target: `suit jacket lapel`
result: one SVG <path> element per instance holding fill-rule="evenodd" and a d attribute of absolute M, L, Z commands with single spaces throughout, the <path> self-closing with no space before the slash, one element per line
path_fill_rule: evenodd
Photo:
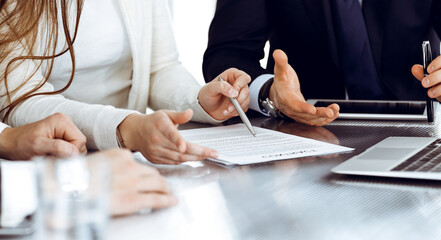
<path fill-rule="evenodd" d="M 387 26 L 387 22 L 391 4 L 391 0 L 363 0 L 363 12 L 370 43 L 373 56 L 377 71 L 379 73 L 381 72 L 381 68 L 382 50 L 385 30 Z"/>

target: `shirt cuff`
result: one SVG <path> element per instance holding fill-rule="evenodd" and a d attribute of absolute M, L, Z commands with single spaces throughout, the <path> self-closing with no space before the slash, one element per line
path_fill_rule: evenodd
<path fill-rule="evenodd" d="M 5 129 L 9 127 L 9 126 L 5 124 L 0 122 L 0 135 L 4 130 Z"/>
<path fill-rule="evenodd" d="M 139 112 L 132 110 L 120 109 L 114 110 L 116 109 L 109 109 L 112 111 L 106 111 L 99 114 L 98 115 L 95 127 L 94 126 L 93 134 L 98 150 L 102 150 L 115 148 L 119 148 L 118 140 L 116 132 L 117 127 L 119 126 L 121 122 L 125 120 L 129 115 L 134 114 L 139 114 Z"/>
<path fill-rule="evenodd" d="M 271 116 L 260 109 L 259 102 L 259 93 L 263 85 L 272 78 L 275 76 L 272 74 L 263 74 L 258 77 L 251 83 L 249 87 L 250 93 L 250 109 L 257 111 L 266 116 Z"/>
<path fill-rule="evenodd" d="M 221 124 L 224 121 L 217 120 L 212 117 L 203 109 L 198 100 L 198 96 L 199 92 L 202 87 L 203 86 L 197 86 L 193 91 L 189 91 L 188 95 L 193 95 L 189 97 L 189 99 L 193 99 L 188 107 L 189 108 L 193 110 L 193 115 L 191 121 L 206 123 L 217 125 Z"/>
<path fill-rule="evenodd" d="M 22 222 L 25 217 L 35 212 L 37 208 L 37 192 L 36 175 L 34 162 L 29 161 L 23 162 L 2 161 L 1 163 L 1 210 L 0 223 L 2 227 L 15 227 Z"/>

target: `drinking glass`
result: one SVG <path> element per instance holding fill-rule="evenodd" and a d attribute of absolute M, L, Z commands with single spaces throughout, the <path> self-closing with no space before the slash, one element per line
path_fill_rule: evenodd
<path fill-rule="evenodd" d="M 58 159 L 50 157 L 40 158 L 36 160 L 39 179 L 39 216 L 43 239 L 78 240 L 93 240 L 106 239 L 106 228 L 109 216 L 110 173 L 109 161 L 103 157 L 95 157 L 92 159 L 88 159 L 84 156 L 79 156 L 67 159 Z"/>

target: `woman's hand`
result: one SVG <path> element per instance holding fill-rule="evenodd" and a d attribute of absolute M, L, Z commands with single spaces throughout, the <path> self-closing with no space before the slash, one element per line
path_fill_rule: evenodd
<path fill-rule="evenodd" d="M 248 85 L 251 80 L 250 76 L 244 72 L 234 68 L 230 68 L 219 75 L 226 81 L 223 82 L 216 78 L 202 88 L 199 93 L 198 98 L 200 104 L 205 111 L 212 117 L 217 120 L 225 120 L 238 115 L 238 114 L 233 105 L 228 98 L 236 97 L 241 106 L 244 111 L 248 110 L 250 102 Z"/>
<path fill-rule="evenodd" d="M 62 158 L 70 157 L 82 153 L 87 153 L 86 142 L 86 138 L 67 115 L 57 113 L 42 120 L 16 128 L 6 128 L 0 135 L 0 155 L 1 157 L 13 160 L 28 160 L 35 156 L 51 155 Z"/>
<path fill-rule="evenodd" d="M 125 146 L 129 149 L 135 151 L 140 151 L 150 162 L 158 164 L 179 164 L 188 161 L 198 161 L 203 160 L 209 157 L 214 158 L 218 158 L 218 153 L 214 150 L 207 148 L 185 141 L 177 129 L 178 125 L 190 121 L 193 113 L 191 109 L 184 112 L 178 112 L 165 110 L 161 110 L 149 115 L 133 114 L 128 116 L 118 127 Z"/>
<path fill-rule="evenodd" d="M 171 189 L 165 179 L 159 173 L 156 169 L 148 166 L 137 163 L 133 158 L 131 153 L 126 150 L 108 150 L 88 156 L 88 160 L 92 160 L 96 157 L 105 157 L 111 160 L 112 181 L 111 182 L 111 215 L 118 216 L 136 213 L 143 210 L 157 209 L 172 206 L 177 204 L 178 200 L 172 193 Z"/>

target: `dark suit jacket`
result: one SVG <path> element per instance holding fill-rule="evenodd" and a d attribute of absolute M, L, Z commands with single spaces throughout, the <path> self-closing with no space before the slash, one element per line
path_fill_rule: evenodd
<path fill-rule="evenodd" d="M 343 76 L 339 65 L 336 38 L 334 33 L 333 16 L 329 0 L 218 0 L 215 16 L 210 28 L 208 47 L 204 56 L 203 72 L 207 82 L 229 67 L 235 67 L 245 71 L 254 79 L 261 74 L 273 72 L 274 61 L 270 55 L 267 69 L 261 68 L 259 62 L 264 56 L 264 45 L 268 39 L 270 43 L 270 54 L 276 49 L 282 49 L 288 54 L 289 61 L 299 76 L 302 92 L 306 98 L 322 98 L 341 99 L 345 97 Z M 422 51 L 421 45 L 424 40 L 430 40 L 434 57 L 439 56 L 439 37 L 441 33 L 441 0 L 363 0 L 363 11 L 375 64 L 380 80 L 396 99 L 405 100 L 424 100 L 426 91 L 409 71 L 413 65 L 422 62 Z"/>

